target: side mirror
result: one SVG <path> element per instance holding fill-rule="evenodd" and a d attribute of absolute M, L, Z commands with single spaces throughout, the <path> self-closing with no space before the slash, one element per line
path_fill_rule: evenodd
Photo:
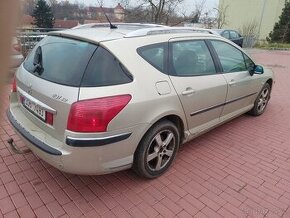
<path fill-rule="evenodd" d="M 264 72 L 264 70 L 262 66 L 258 65 L 254 65 L 249 67 L 249 72 L 252 77 L 254 74 L 263 74 Z"/>
<path fill-rule="evenodd" d="M 258 65 L 256 65 L 255 68 L 255 74 L 263 74 L 264 72 L 264 70 L 262 66 Z"/>

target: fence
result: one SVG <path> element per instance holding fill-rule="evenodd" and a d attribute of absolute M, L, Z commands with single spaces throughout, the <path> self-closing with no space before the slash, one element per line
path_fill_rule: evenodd
<path fill-rule="evenodd" d="M 62 30 L 64 29 L 54 28 L 20 28 L 18 29 L 17 30 L 17 39 L 19 44 L 21 48 L 21 52 L 25 58 L 28 54 L 38 42 L 46 36 L 48 32 Z"/>
<path fill-rule="evenodd" d="M 243 47 L 246 48 L 253 48 L 258 41 L 256 36 L 244 36 Z"/>

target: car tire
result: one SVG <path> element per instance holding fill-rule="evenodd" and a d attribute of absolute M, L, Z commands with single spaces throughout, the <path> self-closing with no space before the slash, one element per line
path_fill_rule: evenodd
<path fill-rule="evenodd" d="M 176 155 L 179 148 L 180 140 L 180 136 L 178 128 L 171 122 L 167 120 L 164 120 L 159 122 L 152 127 L 148 131 L 142 139 L 135 153 L 134 157 L 134 161 L 133 168 L 137 174 L 143 177 L 151 179 L 159 176 L 166 172 L 174 160 Z"/>
<path fill-rule="evenodd" d="M 254 103 L 254 106 L 250 112 L 249 110 L 249 114 L 254 116 L 258 116 L 264 113 L 266 109 L 268 102 L 270 98 L 271 91 L 271 87 L 269 83 L 266 83 L 261 90 L 256 99 Z"/>

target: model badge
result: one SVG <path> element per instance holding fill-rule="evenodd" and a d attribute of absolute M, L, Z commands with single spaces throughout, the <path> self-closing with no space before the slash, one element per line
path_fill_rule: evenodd
<path fill-rule="evenodd" d="M 32 95 L 32 85 L 31 82 L 28 86 L 28 91 L 26 92 L 30 95 Z"/>

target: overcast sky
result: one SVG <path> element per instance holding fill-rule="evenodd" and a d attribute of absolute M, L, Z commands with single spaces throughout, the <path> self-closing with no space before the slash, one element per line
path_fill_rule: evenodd
<path fill-rule="evenodd" d="M 185 10 L 188 12 L 186 13 L 191 13 L 194 9 L 195 1 L 199 2 L 203 0 L 184 0 L 184 4 L 179 7 L 184 11 Z M 213 8 L 218 6 L 218 4 L 219 0 L 206 0 L 205 10 L 208 11 L 208 10 L 212 10 Z M 85 5 L 89 5 L 96 6 L 98 1 L 96 0 L 68 0 L 73 3 L 77 2 L 87 4 Z M 117 5 L 118 1 L 119 0 L 104 0 L 104 7 L 114 7 Z M 138 2 L 138 0 L 134 1 L 137 2 Z M 133 1 L 131 0 L 131 2 L 135 2 Z"/>

